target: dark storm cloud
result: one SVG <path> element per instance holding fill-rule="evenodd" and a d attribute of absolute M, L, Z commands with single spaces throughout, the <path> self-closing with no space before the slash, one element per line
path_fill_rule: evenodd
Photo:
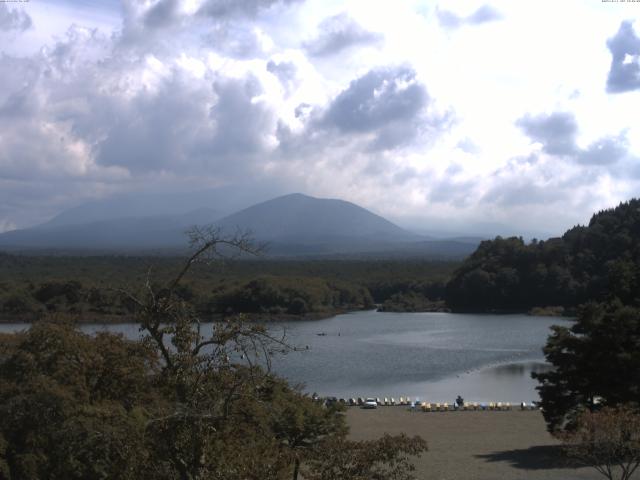
<path fill-rule="evenodd" d="M 565 112 L 555 112 L 548 115 L 544 114 L 533 116 L 527 115 L 517 120 L 516 125 L 520 127 L 533 141 L 541 143 L 545 152 L 552 155 L 572 155 L 576 153 L 577 147 L 575 142 L 578 128 L 574 117 L 571 113 Z"/>
<path fill-rule="evenodd" d="M 156 170 L 170 170 L 187 162 L 188 149 L 184 148 L 192 143 L 195 134 L 209 128 L 205 103 L 210 97 L 205 89 L 188 89 L 176 79 L 164 84 L 156 94 L 144 91 L 125 104 L 116 105 L 116 113 L 119 120 L 103 126 L 105 130 L 105 138 L 98 145 L 96 151 L 98 164 L 109 166 L 115 165 L 124 167 L 133 172 Z M 194 122 L 200 123 L 199 129 L 193 130 Z M 108 103 L 113 99 L 105 99 Z"/>
<path fill-rule="evenodd" d="M 84 199 L 134 188 L 190 188 L 194 184 L 205 186 L 249 181 L 260 174 L 264 160 L 273 148 L 276 118 L 259 81 L 251 74 L 230 78 L 220 72 L 208 71 L 202 76 L 176 63 L 171 53 L 148 56 L 142 51 L 121 49 L 117 38 L 101 36 L 91 30 L 73 27 L 63 39 L 30 56 L 18 58 L 0 54 L 3 87 L 0 92 L 0 197 L 6 208 L 0 211 L 0 230 L 40 222 L 58 210 Z M 53 188 L 36 188 L 37 196 L 27 186 L 46 184 Z M 15 209 L 6 202 L 7 196 L 14 199 Z M 39 204 L 52 208 L 35 208 Z M 20 207 L 24 213 L 18 218 Z"/>
<path fill-rule="evenodd" d="M 280 4 L 289 4 L 301 0 L 206 0 L 200 7 L 196 14 L 199 16 L 205 16 L 217 20 L 224 20 L 232 18 L 253 17 L 261 11 Z M 163 27 L 170 25 L 177 21 L 181 15 L 179 7 L 180 5 L 180 0 L 160 0 L 149 8 L 144 16 L 143 22 L 148 27 L 154 28 Z"/>
<path fill-rule="evenodd" d="M 503 18 L 499 11 L 487 4 L 484 4 L 468 16 L 465 17 L 457 15 L 451 11 L 439 9 L 436 11 L 439 22 L 443 27 L 453 29 L 458 28 L 464 25 L 478 25 L 499 20 Z"/>
<path fill-rule="evenodd" d="M 580 163 L 591 165 L 603 165 L 614 164 L 626 156 L 628 151 L 629 145 L 627 140 L 624 134 L 619 134 L 621 135 L 604 137 L 593 143 L 589 147 L 578 154 L 577 158 Z"/>
<path fill-rule="evenodd" d="M 405 124 L 415 118 L 428 103 L 429 99 L 426 89 L 422 84 L 416 81 L 416 75 L 414 70 L 408 67 L 373 69 L 363 76 L 352 81 L 347 89 L 341 92 L 330 105 L 324 117 L 324 123 L 335 127 L 344 132 L 363 132 L 372 131 L 397 122 Z"/>
<path fill-rule="evenodd" d="M 252 77 L 244 79 L 219 79 L 211 87 L 203 84 L 193 85 L 179 78 L 173 78 L 164 83 L 158 93 L 150 94 L 143 92 L 134 100 L 127 103 L 126 110 L 119 113 L 119 121 L 112 125 L 97 150 L 97 161 L 103 165 L 118 165 L 137 172 L 148 171 L 199 172 L 215 166 L 217 175 L 223 176 L 243 171 L 249 167 L 251 155 L 264 151 L 264 137 L 274 126 L 273 116 L 270 110 L 260 103 L 251 100 L 262 91 L 259 82 Z M 206 107 L 213 102 L 213 108 Z"/>
<path fill-rule="evenodd" d="M 433 112 L 428 109 L 431 102 L 425 86 L 417 79 L 415 70 L 406 66 L 392 66 L 374 69 L 355 79 L 325 107 L 312 107 L 303 104 L 296 108 L 296 117 L 305 125 L 304 134 L 295 134 L 285 127 L 280 128 L 277 133 L 281 151 L 306 151 L 308 147 L 327 149 L 331 145 L 340 148 L 350 144 L 354 148 L 368 155 L 413 145 L 415 141 L 427 145 L 453 124 L 453 114 L 450 110 L 444 113 Z"/>
<path fill-rule="evenodd" d="M 122 0 L 123 28 L 121 35 L 117 38 L 119 45 L 127 50 L 134 50 L 164 54 L 174 52 L 178 45 L 188 49 L 194 45 L 194 41 L 199 40 L 208 47 L 235 58 L 250 58 L 262 53 L 262 44 L 255 32 L 255 20 L 263 14 L 267 14 L 270 10 L 289 5 L 304 0 L 207 0 L 201 4 L 195 12 L 187 11 L 183 7 L 183 0 L 160 0 L 147 7 L 136 0 Z"/>
<path fill-rule="evenodd" d="M 21 9 L 15 8 L 10 9 L 3 1 L 0 5 L 0 31 L 10 31 L 15 30 L 20 31 L 24 31 L 30 28 L 33 24 L 31 17 Z"/>
<path fill-rule="evenodd" d="M 384 38 L 383 34 L 367 31 L 346 14 L 342 13 L 328 18 L 322 21 L 319 26 L 320 33 L 316 38 L 311 41 L 306 43 L 305 46 L 310 55 L 319 57 L 333 55 L 352 47 L 356 46 L 373 45 L 378 44 L 383 42 Z"/>
<path fill-rule="evenodd" d="M 258 80 L 250 76 L 244 79 L 224 79 L 216 82 L 213 86 L 219 100 L 211 110 L 210 116 L 216 123 L 215 134 L 208 145 L 204 145 L 207 150 L 219 155 L 228 155 L 232 157 L 262 152 L 264 148 L 264 136 L 271 133 L 275 127 L 275 118 L 273 112 L 261 103 L 252 101 L 254 97 L 262 93 L 262 88 Z"/>
<path fill-rule="evenodd" d="M 632 21 L 623 21 L 616 35 L 607 41 L 607 46 L 612 55 L 612 60 L 610 69 L 607 80 L 607 91 L 611 93 L 620 93 L 640 89 L 640 39 L 634 32 Z"/>
<path fill-rule="evenodd" d="M 430 109 L 430 99 L 425 86 L 417 79 L 415 71 L 408 66 L 391 66 L 371 70 L 362 76 L 355 79 L 325 107 L 301 104 L 295 109 L 296 117 L 304 126 L 303 130 L 293 131 L 286 125 L 280 124 L 276 133 L 282 158 L 318 158 L 322 164 L 326 161 L 322 159 L 343 157 L 353 163 L 361 162 L 355 158 L 360 156 L 365 164 L 370 159 L 377 165 L 390 151 L 419 146 L 425 147 L 436 139 L 454 123 L 453 111 L 440 112 Z M 369 162 L 368 173 L 372 172 L 376 167 Z"/>
<path fill-rule="evenodd" d="M 67 136 L 69 126 L 73 121 L 73 110 L 78 108 L 91 97 L 91 82 L 84 78 L 82 88 L 78 88 L 73 78 L 74 62 L 85 62 L 84 52 L 76 46 L 85 39 L 94 40 L 89 33 L 84 37 L 78 29 L 71 29 L 67 39 L 52 48 L 38 52 L 35 56 L 18 58 L 0 54 L 0 69 L 2 73 L 3 87 L 0 93 L 0 178 L 19 180 L 40 180 L 45 178 L 57 182 L 66 176 L 73 176 L 81 172 L 88 173 L 80 157 L 82 151 L 75 142 L 69 142 Z M 75 101 L 69 101 L 73 95 Z"/>
<path fill-rule="evenodd" d="M 573 114 L 566 112 L 556 112 L 549 114 L 542 114 L 534 116 L 527 115 L 516 121 L 517 125 L 534 141 L 542 144 L 543 150 L 547 154 L 564 156 L 578 163 L 586 165 L 608 165 L 613 164 L 624 158 L 628 153 L 629 145 L 624 132 L 616 135 L 602 137 L 584 149 L 577 146 L 576 141 L 578 130 L 577 123 Z"/>
<path fill-rule="evenodd" d="M 259 12 L 270 8 L 274 6 L 290 4 L 299 2 L 304 0 L 207 0 L 201 6 L 199 12 L 201 14 L 220 19 L 233 17 L 254 16 Z"/>
<path fill-rule="evenodd" d="M 149 27 L 157 28 L 172 24 L 178 15 L 179 0 L 161 0 L 149 9 L 144 19 L 145 24 Z"/>

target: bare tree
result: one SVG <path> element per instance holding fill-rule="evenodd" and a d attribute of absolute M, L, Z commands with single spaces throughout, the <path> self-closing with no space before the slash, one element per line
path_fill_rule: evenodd
<path fill-rule="evenodd" d="M 273 336 L 263 325 L 244 321 L 241 316 L 212 323 L 210 333 L 205 334 L 197 313 L 191 304 L 177 294 L 178 288 L 195 264 L 220 260 L 241 254 L 258 255 L 261 249 L 255 246 L 246 232 L 225 237 L 218 229 L 210 227 L 196 227 L 189 232 L 191 253 L 175 276 L 160 288 L 153 286 L 149 272 L 142 293 L 121 290 L 136 306 L 136 317 L 146 335 L 145 341 L 157 351 L 163 366 L 161 381 L 171 405 L 162 414 L 147 423 L 147 439 L 156 443 L 153 448 L 164 456 L 183 480 L 193 480 L 210 477 L 220 469 L 220 460 L 212 457 L 224 433 L 234 422 L 234 415 L 245 415 L 238 410 L 248 402 L 260 401 L 260 396 L 269 380 L 262 367 L 270 368 L 269 359 L 274 352 L 285 353 L 291 349 L 283 336 Z"/>
<path fill-rule="evenodd" d="M 640 413 L 628 405 L 616 408 L 606 407 L 599 411 L 585 411 L 578 416 L 575 429 L 560 435 L 566 453 L 571 457 L 586 465 L 591 466 L 608 479 L 613 480 L 617 478 L 624 480 L 629 480 L 640 465 Z"/>
<path fill-rule="evenodd" d="M 205 337 L 202 333 L 200 318 L 191 305 L 176 294 L 178 288 L 195 264 L 217 262 L 243 254 L 250 255 L 259 255 L 262 251 L 261 247 L 255 245 L 248 232 L 238 232 L 232 236 L 225 235 L 216 227 L 194 227 L 187 232 L 190 240 L 189 244 L 192 251 L 176 275 L 160 288 L 154 287 L 151 281 L 151 271 L 148 272 L 143 292 L 136 294 L 128 290 L 118 290 L 136 306 L 136 319 L 140 322 L 142 331 L 146 332 L 160 353 L 166 369 L 170 371 L 185 367 L 178 362 L 205 358 L 201 355 L 206 350 L 209 363 L 213 361 L 225 363 L 230 359 L 233 353 L 241 352 L 249 364 L 258 356 L 267 360 L 274 351 L 286 351 L 290 348 L 284 341 L 284 336 L 278 338 L 268 334 L 262 325 L 245 323 L 240 315 L 228 321 L 214 323 L 212 334 Z"/>

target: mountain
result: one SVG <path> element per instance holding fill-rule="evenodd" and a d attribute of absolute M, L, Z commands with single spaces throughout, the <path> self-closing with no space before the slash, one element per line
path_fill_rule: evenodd
<path fill-rule="evenodd" d="M 421 256 L 447 258 L 461 258 L 474 251 L 479 242 L 472 239 L 448 240 L 431 240 L 403 229 L 386 219 L 350 202 L 337 199 L 320 199 L 297 193 L 283 196 L 252 206 L 216 222 L 225 232 L 231 233 L 238 230 L 249 230 L 257 240 L 268 243 L 268 252 L 272 255 L 346 255 L 352 257 L 394 257 Z"/>
<path fill-rule="evenodd" d="M 399 227 L 380 216 L 350 202 L 334 199 L 320 199 L 300 194 L 289 194 L 246 208 L 221 220 L 216 223 L 228 232 L 238 228 L 250 230 L 258 239 L 277 242 L 294 242 L 304 244 L 316 244 L 337 241 L 370 241 L 381 242 L 390 241 L 395 242 L 419 239 L 420 237 Z"/>
<path fill-rule="evenodd" d="M 0 235 L 0 246 L 24 249 L 77 249 L 88 250 L 151 249 L 185 247 L 187 239 L 184 232 L 190 227 L 197 224 L 212 224 L 218 216 L 214 210 L 204 208 L 178 215 L 164 215 L 148 217 L 129 217 L 79 223 L 58 225 L 49 223 L 29 229 L 11 231 Z"/>
<path fill-rule="evenodd" d="M 202 208 L 184 213 L 173 212 L 162 215 L 138 215 L 149 211 L 147 204 L 127 206 L 124 200 L 89 205 L 65 212 L 51 221 L 37 227 L 0 234 L 0 248 L 19 250 L 29 249 L 63 251 L 78 249 L 86 251 L 155 251 L 162 250 L 177 251 L 187 246 L 186 230 L 193 225 L 216 225 L 225 233 L 232 234 L 239 230 L 249 232 L 260 243 L 267 242 L 267 255 L 276 256 L 360 255 L 389 257 L 416 256 L 459 258 L 471 253 L 478 242 L 442 239 L 432 240 L 405 230 L 384 218 L 350 202 L 336 199 L 321 199 L 299 194 L 290 194 L 259 203 L 222 218 L 218 209 Z M 114 214 L 118 202 L 129 215 L 116 218 L 103 218 Z"/>

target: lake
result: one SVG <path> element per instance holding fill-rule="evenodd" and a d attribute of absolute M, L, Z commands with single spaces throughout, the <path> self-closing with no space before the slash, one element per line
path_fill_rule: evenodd
<path fill-rule="evenodd" d="M 516 403 L 538 399 L 535 381 L 529 377 L 532 371 L 544 371 L 548 369 L 541 350 L 553 324 L 570 325 L 571 321 L 565 319 L 522 315 L 495 315 L 436 313 L 399 313 L 366 311 L 340 315 L 323 320 L 279 322 L 270 327 L 277 331 L 285 330 L 288 342 L 303 349 L 273 358 L 273 369 L 294 383 L 305 383 L 305 390 L 325 396 L 350 397 L 391 397 L 408 396 L 434 402 L 451 401 L 459 394 L 467 401 L 489 402 L 496 401 Z M 104 330 L 121 332 L 131 339 L 140 336 L 137 324 L 118 324 L 112 325 L 93 324 L 81 326 L 85 332 Z M 24 324 L 0 324 L 0 331 L 12 331 L 25 328 Z"/>

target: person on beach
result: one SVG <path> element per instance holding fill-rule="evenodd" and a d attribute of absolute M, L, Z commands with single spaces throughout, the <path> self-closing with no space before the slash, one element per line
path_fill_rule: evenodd
<path fill-rule="evenodd" d="M 459 395 L 458 395 L 454 403 L 454 407 L 456 410 L 463 407 L 464 403 L 464 399 Z"/>

